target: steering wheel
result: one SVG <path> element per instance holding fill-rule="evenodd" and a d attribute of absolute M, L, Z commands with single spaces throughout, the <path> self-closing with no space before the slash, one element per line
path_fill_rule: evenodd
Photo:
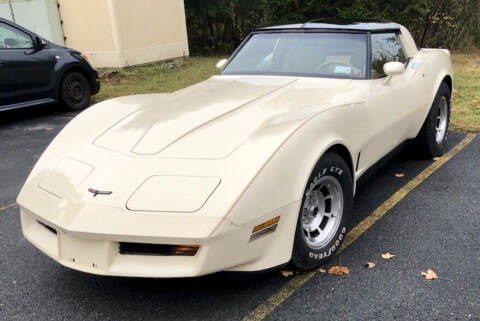
<path fill-rule="evenodd" d="M 327 66 L 332 65 L 336 65 L 347 66 L 353 69 L 355 69 L 356 68 L 352 65 L 348 63 L 346 63 L 342 61 L 336 60 L 331 60 L 333 61 L 328 61 L 321 64 L 317 67 L 317 71 L 320 72 Z"/>

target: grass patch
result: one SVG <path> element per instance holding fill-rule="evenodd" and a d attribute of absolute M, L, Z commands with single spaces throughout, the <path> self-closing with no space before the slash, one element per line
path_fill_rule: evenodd
<path fill-rule="evenodd" d="M 193 57 L 189 58 L 182 58 L 167 62 L 162 62 L 147 64 L 119 69 L 99 69 L 102 86 L 100 92 L 94 98 L 94 102 L 98 102 L 115 97 L 136 94 L 172 92 L 204 80 L 217 73 L 216 64 L 222 57 Z"/>
<path fill-rule="evenodd" d="M 209 57 L 195 57 L 179 59 L 167 62 L 154 63 L 120 69 L 101 69 L 102 87 L 100 93 L 94 97 L 94 103 L 107 99 L 127 95 L 149 93 L 171 92 L 204 80 L 217 73 L 215 66 L 216 62 L 223 57 L 211 56 Z M 452 58 L 454 66 L 454 89 L 452 105 L 451 130 L 459 132 L 480 132 L 480 55 L 454 54 Z"/>
<path fill-rule="evenodd" d="M 478 133 L 480 132 L 480 55 L 455 54 L 452 58 L 454 66 L 454 90 L 452 102 L 451 123 L 451 130 L 456 131 Z"/>

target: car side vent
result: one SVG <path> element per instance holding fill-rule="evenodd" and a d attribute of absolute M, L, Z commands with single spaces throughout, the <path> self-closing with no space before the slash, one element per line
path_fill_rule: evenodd
<path fill-rule="evenodd" d="M 56 235 L 57 233 L 57 231 L 53 228 L 39 221 L 37 221 L 38 223 L 52 233 Z"/>
<path fill-rule="evenodd" d="M 123 255 L 141 255 L 164 256 L 195 256 L 199 248 L 199 245 L 173 245 L 161 244 L 139 243 L 119 242 L 119 253 Z"/>

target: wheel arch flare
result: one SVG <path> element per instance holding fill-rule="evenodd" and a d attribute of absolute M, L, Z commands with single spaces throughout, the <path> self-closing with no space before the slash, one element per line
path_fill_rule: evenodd
<path fill-rule="evenodd" d="M 333 130 L 317 136 L 314 129 L 319 123 L 311 120 L 303 126 L 283 144 L 267 162 L 247 187 L 226 215 L 223 223 L 213 232 L 212 236 L 220 235 L 234 228 L 246 227 L 254 234 L 255 228 L 264 224 L 268 228 L 271 221 L 275 227 L 274 231 L 249 242 L 249 246 L 259 253 L 258 259 L 230 269 L 237 271 L 248 271 L 259 270 L 288 263 L 291 259 L 296 226 L 304 192 L 310 175 L 318 162 L 327 151 L 332 151 L 340 155 L 344 159 L 352 173 L 352 182 L 355 174 L 354 160 L 351 150 L 343 139 Z"/>

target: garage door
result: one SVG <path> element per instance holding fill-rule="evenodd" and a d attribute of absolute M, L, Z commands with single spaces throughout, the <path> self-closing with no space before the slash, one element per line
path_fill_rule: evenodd
<path fill-rule="evenodd" d="M 0 0 L 0 17 L 5 18 L 18 24 L 26 28 L 59 45 L 64 45 L 63 31 L 61 25 L 57 3 L 57 0 Z"/>

